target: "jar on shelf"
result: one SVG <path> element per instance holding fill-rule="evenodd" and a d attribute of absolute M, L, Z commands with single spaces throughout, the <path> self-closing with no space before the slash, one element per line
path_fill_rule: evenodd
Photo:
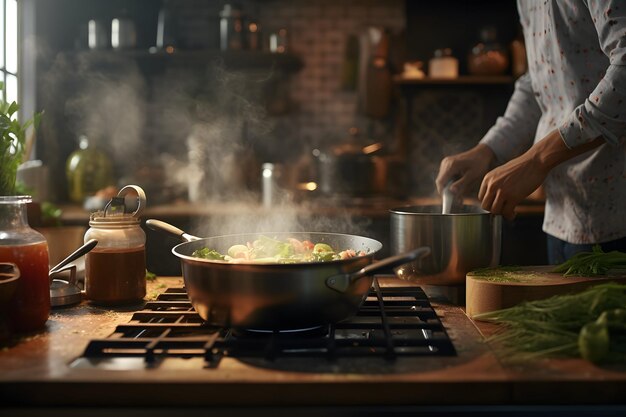
<path fill-rule="evenodd" d="M 471 49 L 468 59 L 468 70 L 471 75 L 502 75 L 507 71 L 509 64 L 509 60 L 507 50 L 500 45 L 497 40 L 497 30 L 493 27 L 486 27 L 481 30 L 480 35 L 481 41 Z"/>
<path fill-rule="evenodd" d="M 9 326 L 14 332 L 25 332 L 38 330 L 44 327 L 50 313 L 50 291 L 48 273 L 49 263 L 48 246 L 44 236 L 29 226 L 27 215 L 27 204 L 32 202 L 31 196 L 0 196 L 0 262 L 10 262 L 16 264 L 20 271 L 20 278 L 7 310 Z"/>
<path fill-rule="evenodd" d="M 244 18 L 243 13 L 239 7 L 225 3 L 220 13 L 220 48 L 222 51 L 235 50 L 240 50 L 244 49 L 244 44 L 245 40 L 244 35 Z"/>
<path fill-rule="evenodd" d="M 90 217 L 89 227 L 84 237 L 85 242 L 94 239 L 98 240 L 98 245 L 86 255 L 85 286 L 85 297 L 94 304 L 107 305 L 121 305 L 141 302 L 146 293 L 146 272 L 145 249 L 146 236 L 140 225 L 140 215 L 145 206 L 146 200 L 144 191 L 138 186 L 130 185 L 121 189 L 117 196 L 110 201 L 103 210 L 93 213 Z M 125 196 L 132 193 L 137 195 L 137 209 L 131 213 L 126 212 Z"/>
<path fill-rule="evenodd" d="M 434 78 L 447 78 L 445 79 L 457 78 L 459 73 L 459 64 L 457 58 L 454 57 L 450 48 L 446 48 L 442 49 L 437 49 L 434 54 L 434 57 L 429 60 L 428 71 L 429 77 Z"/>
<path fill-rule="evenodd" d="M 71 153 L 67 160 L 66 167 L 66 176 L 67 180 L 69 197 L 73 202 L 82 204 L 86 198 L 95 195 L 97 191 L 114 184 L 112 162 L 105 152 L 90 144 L 89 139 L 84 135 L 80 137 L 79 145 L 79 149 Z"/>

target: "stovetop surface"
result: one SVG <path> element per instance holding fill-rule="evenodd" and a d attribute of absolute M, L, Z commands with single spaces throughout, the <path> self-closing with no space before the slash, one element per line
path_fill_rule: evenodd
<path fill-rule="evenodd" d="M 451 339 L 423 290 L 418 287 L 380 287 L 375 279 L 374 285 L 355 317 L 336 324 L 295 331 L 259 331 L 248 329 L 224 329 L 210 326 L 203 322 L 190 303 L 184 288 L 169 288 L 159 295 L 156 301 L 147 302 L 144 309 L 133 314 L 129 323 L 119 324 L 109 337 L 90 341 L 82 356 L 71 363 L 73 368 L 92 368 L 118 370 L 160 368 L 164 369 L 191 368 L 205 368 L 218 369 L 223 358 L 229 357 L 254 366 L 282 370 L 310 372 L 370 372 L 381 373 L 410 372 L 422 367 L 415 359 L 429 357 L 453 357 L 457 354 Z"/>

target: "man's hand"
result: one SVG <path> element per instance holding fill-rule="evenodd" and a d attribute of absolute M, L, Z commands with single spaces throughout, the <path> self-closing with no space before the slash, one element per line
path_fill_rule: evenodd
<path fill-rule="evenodd" d="M 514 209 L 520 202 L 538 188 L 543 182 L 551 169 L 565 161 L 597 147 L 604 143 L 604 138 L 597 138 L 593 141 L 571 149 L 566 146 L 557 130 L 550 133 L 543 139 L 531 147 L 527 152 L 503 165 L 494 169 L 485 175 L 481 185 L 478 197 L 482 202 L 482 208 L 494 214 L 501 214 L 507 219 L 512 220 L 515 215 Z"/>
<path fill-rule="evenodd" d="M 441 161 L 440 168 L 436 181 L 437 190 L 441 195 L 444 188 L 450 180 L 456 179 L 450 187 L 450 191 L 458 198 L 462 198 L 473 184 L 479 182 L 489 170 L 491 165 L 495 158 L 493 151 L 487 145 L 479 144 L 466 152 L 446 157 Z"/>
<path fill-rule="evenodd" d="M 548 174 L 549 170 L 536 159 L 531 156 L 529 151 L 501 166 L 494 169 L 485 175 L 481 185 L 478 197 L 482 202 L 482 208 L 494 214 L 502 214 L 506 219 L 511 220 L 515 217 L 515 207 L 542 184 Z"/>

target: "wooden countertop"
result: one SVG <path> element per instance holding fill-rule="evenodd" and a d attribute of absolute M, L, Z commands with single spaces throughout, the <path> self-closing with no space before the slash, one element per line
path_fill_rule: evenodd
<path fill-rule="evenodd" d="M 384 374 L 293 372 L 263 368 L 225 357 L 216 369 L 206 369 L 191 360 L 181 368 L 167 369 L 103 370 L 69 368 L 68 364 L 81 355 L 90 339 L 106 337 L 114 332 L 116 325 L 128 323 L 133 311 L 143 307 L 113 310 L 91 306 L 85 302 L 75 307 L 53 310 L 44 331 L 13 340 L 0 351 L 0 408 L 10 406 L 199 406 L 237 405 L 274 406 L 300 406 L 309 404 L 333 406 L 468 404 L 528 404 L 543 405 L 584 404 L 588 405 L 609 404 L 626 406 L 626 368 L 600 368 L 578 359 L 549 360 L 510 367 L 500 362 L 490 347 L 484 343 L 478 328 L 488 332 L 493 330 L 493 326 L 480 325 L 476 328 L 459 307 L 432 303 L 456 346 L 458 356 L 453 358 L 417 358 L 423 362 L 420 372 L 404 372 L 400 369 Z M 179 287 L 184 284 L 180 277 L 166 277 L 149 283 L 147 299 L 153 298 L 167 287 Z M 381 285 L 410 285 L 403 281 L 393 280 Z"/>
<path fill-rule="evenodd" d="M 257 203 L 217 201 L 200 204 L 181 201 L 168 204 L 151 205 L 150 202 L 141 217 L 147 218 L 151 217 L 168 219 L 180 217 L 227 216 L 238 214 L 254 213 L 254 215 L 261 215 L 265 212 L 270 213 L 313 213 L 317 216 L 352 216 L 378 218 L 388 216 L 391 208 L 412 205 L 436 205 L 441 204 L 440 198 L 412 198 L 407 200 L 383 199 L 358 199 L 348 203 L 335 200 L 318 200 L 286 206 L 278 206 L 266 208 Z M 62 222 L 69 224 L 87 224 L 89 220 L 89 212 L 78 205 L 62 205 Z M 544 206 L 542 202 L 528 201 L 516 207 L 516 213 L 521 216 L 543 216 Z M 479 204 L 473 200 L 467 200 L 466 204 Z"/>

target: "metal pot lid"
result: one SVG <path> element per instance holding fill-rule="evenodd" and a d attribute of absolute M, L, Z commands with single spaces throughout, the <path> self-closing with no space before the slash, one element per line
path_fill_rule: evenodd
<path fill-rule="evenodd" d="M 68 269 L 64 269 L 52 276 L 60 276 L 57 278 L 52 278 L 50 286 L 50 291 L 51 307 L 59 307 L 72 305 L 80 303 L 82 300 L 82 292 L 76 283 L 76 267 L 72 264 Z M 65 279 L 59 277 L 65 273 L 69 273 L 69 278 Z"/>

